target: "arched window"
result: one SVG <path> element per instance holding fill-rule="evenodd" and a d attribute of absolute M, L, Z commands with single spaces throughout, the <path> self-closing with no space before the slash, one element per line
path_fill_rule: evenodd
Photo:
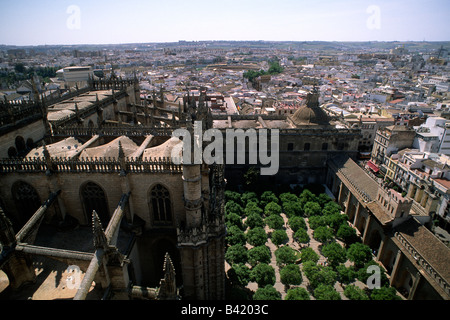
<path fill-rule="evenodd" d="M 108 205 L 105 193 L 100 186 L 93 182 L 86 182 L 81 188 L 81 196 L 85 211 L 86 216 L 88 221 L 91 219 L 93 210 L 95 210 L 99 217 L 103 225 L 106 226 L 110 218 Z"/>
<path fill-rule="evenodd" d="M 153 224 L 159 225 L 172 224 L 172 212 L 170 195 L 168 190 L 163 186 L 158 184 L 152 188 L 150 194 L 150 205 L 152 210 L 153 216 Z"/>
<path fill-rule="evenodd" d="M 20 223 L 25 224 L 31 217 L 41 205 L 41 201 L 38 194 L 33 186 L 23 181 L 16 181 L 12 186 L 12 196 L 19 214 L 19 219 Z"/>
<path fill-rule="evenodd" d="M 17 151 L 15 147 L 11 146 L 8 150 L 8 155 L 10 158 L 14 158 L 18 156 L 18 155 Z"/>
<path fill-rule="evenodd" d="M 294 144 L 292 143 L 288 143 L 287 150 L 289 151 L 293 151 L 294 147 Z"/>
<path fill-rule="evenodd" d="M 26 144 L 24 138 L 22 136 L 18 136 L 15 138 L 15 142 L 16 148 L 19 153 L 25 151 L 26 149 Z"/>
<path fill-rule="evenodd" d="M 322 150 L 324 151 L 328 150 L 328 143 L 323 143 L 322 146 Z"/>
<path fill-rule="evenodd" d="M 35 147 L 35 144 L 32 138 L 28 138 L 26 142 L 26 145 L 27 149 L 31 150 L 32 149 Z"/>
<path fill-rule="evenodd" d="M 309 151 L 310 149 L 310 143 L 305 143 L 304 146 L 304 151 Z"/>

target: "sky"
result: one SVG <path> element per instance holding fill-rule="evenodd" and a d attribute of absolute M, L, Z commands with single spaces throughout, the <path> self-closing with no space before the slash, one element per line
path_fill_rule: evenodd
<path fill-rule="evenodd" d="M 450 41 L 450 0 L 345 0 L 341 1 L 333 0 L 180 0 L 120 0 L 0 0 L 0 44 L 13 45 L 49 45 L 134 43 L 215 40 L 315 41 Z"/>

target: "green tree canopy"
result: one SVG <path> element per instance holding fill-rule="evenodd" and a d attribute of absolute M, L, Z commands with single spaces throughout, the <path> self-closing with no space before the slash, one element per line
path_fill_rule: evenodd
<path fill-rule="evenodd" d="M 246 263 L 248 259 L 247 253 L 248 249 L 244 246 L 240 245 L 235 245 L 227 248 L 225 255 L 225 259 L 230 265 L 238 263 Z"/>
<path fill-rule="evenodd" d="M 325 267 L 318 265 L 312 261 L 308 261 L 303 264 L 303 270 L 309 281 L 312 288 L 317 288 L 321 284 L 329 285 L 333 287 L 337 279 L 337 273 L 330 267 Z"/>
<path fill-rule="evenodd" d="M 314 239 L 324 244 L 329 242 L 334 239 L 334 235 L 332 231 L 332 229 L 327 226 L 319 226 L 321 227 L 317 227 L 313 234 Z"/>
<path fill-rule="evenodd" d="M 267 241 L 268 237 L 265 231 L 262 227 L 255 227 L 255 228 L 248 230 L 246 235 L 247 241 L 247 242 L 253 246 L 260 246 L 264 245 Z"/>
<path fill-rule="evenodd" d="M 271 253 L 270 249 L 266 246 L 264 245 L 263 245 L 251 248 L 248 252 L 248 263 L 253 267 L 257 265 L 259 263 L 265 263 L 269 264 L 271 260 Z"/>
<path fill-rule="evenodd" d="M 318 202 L 310 201 L 303 206 L 304 213 L 307 217 L 311 217 L 317 215 L 321 215 L 322 208 L 321 207 Z"/>
<path fill-rule="evenodd" d="M 303 208 L 306 203 L 309 202 L 314 202 L 316 201 L 316 197 L 312 192 L 307 189 L 304 189 L 299 196 L 299 201 L 302 207 Z"/>
<path fill-rule="evenodd" d="M 283 204 L 289 202 L 297 202 L 299 199 L 296 195 L 290 192 L 287 192 L 280 194 L 279 198 L 282 203 Z"/>
<path fill-rule="evenodd" d="M 266 285 L 266 286 L 258 288 L 253 296 L 253 300 L 281 300 L 281 293 L 276 290 L 273 286 L 274 285 Z"/>
<path fill-rule="evenodd" d="M 272 214 L 270 215 L 264 219 L 264 221 L 270 228 L 275 229 L 281 229 L 284 225 L 284 220 L 280 215 Z"/>
<path fill-rule="evenodd" d="M 323 208 L 322 213 L 325 215 L 333 214 L 335 213 L 339 213 L 341 212 L 341 208 L 337 202 L 332 201 L 327 203 L 323 206 Z"/>
<path fill-rule="evenodd" d="M 246 206 L 249 202 L 253 202 L 258 205 L 259 201 L 257 194 L 255 192 L 247 191 L 243 193 L 241 197 L 241 200 L 244 206 Z"/>
<path fill-rule="evenodd" d="M 288 289 L 287 293 L 285 297 L 285 300 L 310 300 L 310 296 L 308 292 L 305 288 L 299 287 L 294 287 L 296 288 L 292 288 Z"/>
<path fill-rule="evenodd" d="M 275 60 L 270 60 L 269 63 L 269 67 L 268 71 L 261 70 L 257 71 L 253 70 L 247 70 L 247 71 L 243 73 L 243 77 L 247 79 L 251 82 L 254 82 L 257 77 L 267 75 L 272 75 L 282 73 L 284 70 L 280 64 L 279 61 Z"/>
<path fill-rule="evenodd" d="M 252 213 L 256 213 L 260 215 L 261 217 L 263 214 L 263 209 L 260 208 L 256 202 L 250 201 L 249 201 L 246 206 L 244 210 L 244 215 L 248 216 L 249 215 Z"/>
<path fill-rule="evenodd" d="M 227 227 L 229 228 L 232 226 L 236 226 L 242 230 L 244 230 L 244 225 L 243 227 L 242 219 L 238 214 L 234 213 L 230 213 L 225 215 L 225 222 Z"/>
<path fill-rule="evenodd" d="M 354 282 L 356 276 L 356 272 L 352 266 L 348 267 L 344 266 L 346 265 L 340 264 L 342 265 L 338 265 L 335 269 L 337 273 L 338 279 L 338 281 L 342 284 L 348 284 Z"/>
<path fill-rule="evenodd" d="M 231 246 L 236 244 L 245 245 L 247 240 L 246 241 L 246 237 L 244 233 L 239 227 L 235 225 L 231 225 L 227 230 L 227 234 L 226 238 L 227 244 Z"/>
<path fill-rule="evenodd" d="M 350 300 L 369 300 L 369 298 L 365 291 L 355 285 L 349 285 L 345 287 L 344 291 L 344 295 Z"/>
<path fill-rule="evenodd" d="M 306 244 L 309 243 L 310 239 L 310 238 L 306 230 L 301 228 L 302 229 L 298 229 L 294 234 L 294 240 L 295 238 L 297 242 Z"/>
<path fill-rule="evenodd" d="M 265 206 L 264 211 L 265 216 L 275 215 L 279 215 L 282 211 L 281 206 L 274 202 L 270 202 Z"/>
<path fill-rule="evenodd" d="M 301 249 L 300 254 L 300 258 L 302 262 L 303 263 L 307 261 L 312 261 L 316 263 L 319 259 L 319 255 L 315 252 L 315 250 L 310 247 L 306 247 L 306 248 Z"/>
<path fill-rule="evenodd" d="M 335 242 L 332 242 L 327 244 L 323 246 L 321 251 L 322 255 L 326 257 L 329 264 L 333 267 L 335 267 L 342 263 L 344 263 L 347 259 L 346 253 L 346 249 L 344 248 L 339 244 Z"/>
<path fill-rule="evenodd" d="M 279 265 L 290 264 L 294 263 L 297 259 L 297 253 L 295 250 L 288 246 L 283 246 L 275 250 L 275 254 L 277 263 Z"/>
<path fill-rule="evenodd" d="M 267 73 L 271 75 L 276 74 L 282 73 L 284 70 L 281 66 L 278 61 L 270 61 L 269 64 L 269 69 Z"/>
<path fill-rule="evenodd" d="M 250 280 L 250 270 L 248 266 L 247 266 L 243 263 L 238 263 L 236 264 L 232 264 L 230 269 L 227 272 L 228 277 L 232 283 L 243 287 L 247 286 Z"/>
<path fill-rule="evenodd" d="M 314 230 L 321 226 L 326 226 L 327 224 L 326 218 L 323 216 L 316 215 L 309 217 L 308 220 L 309 227 Z"/>
<path fill-rule="evenodd" d="M 249 70 L 243 73 L 243 77 L 247 79 L 251 82 L 252 82 L 257 78 L 262 75 L 266 75 L 267 73 L 263 70 L 256 71 L 254 70 Z"/>
<path fill-rule="evenodd" d="M 261 227 L 261 228 L 265 226 L 265 223 L 263 219 L 259 214 L 255 212 L 251 212 L 247 217 L 247 218 L 245 221 L 245 226 L 249 227 L 251 229 L 258 228 L 256 227 Z"/>
<path fill-rule="evenodd" d="M 316 272 L 320 270 L 319 266 L 313 261 L 309 260 L 307 261 L 302 263 L 304 274 L 308 277 L 314 272 Z"/>
<path fill-rule="evenodd" d="M 274 285 L 276 280 L 275 271 L 273 267 L 268 264 L 264 263 L 260 263 L 251 269 L 251 280 L 257 283 L 259 287 L 263 287 L 269 284 L 270 285 Z"/>
<path fill-rule="evenodd" d="M 232 201 L 240 205 L 242 204 L 241 199 L 241 194 L 237 192 L 229 190 L 227 190 L 224 192 L 225 200 L 226 202 L 231 201 Z"/>
<path fill-rule="evenodd" d="M 225 210 L 225 214 L 235 213 L 239 215 L 240 217 L 243 213 L 243 209 L 241 205 L 236 202 L 232 200 L 231 200 L 226 203 L 224 208 Z"/>
<path fill-rule="evenodd" d="M 320 284 L 314 289 L 314 297 L 318 300 L 341 300 L 341 296 L 340 295 L 335 289 L 332 285 Z"/>
<path fill-rule="evenodd" d="M 295 232 L 300 229 L 306 229 L 307 228 L 305 220 L 301 217 L 295 216 L 291 216 L 288 220 L 288 224 L 291 229 Z"/>
<path fill-rule="evenodd" d="M 20 73 L 25 73 L 26 69 L 24 64 L 22 63 L 18 63 L 16 64 L 15 64 L 14 68 L 15 72 Z"/>
<path fill-rule="evenodd" d="M 294 264 L 289 264 L 285 266 L 280 270 L 280 280 L 283 284 L 288 286 L 291 285 L 300 285 L 302 282 L 302 276 L 299 265 Z"/>
<path fill-rule="evenodd" d="M 337 231 L 336 236 L 348 245 L 349 245 L 358 241 L 358 237 L 355 229 L 350 226 L 346 223 L 342 223 L 339 227 Z"/>
<path fill-rule="evenodd" d="M 370 247 L 364 244 L 360 243 L 352 243 L 347 250 L 347 256 L 350 261 L 354 262 L 355 266 L 355 267 L 359 268 L 372 259 L 372 255 Z"/>
<path fill-rule="evenodd" d="M 278 246 L 288 241 L 288 236 L 285 230 L 283 229 L 276 229 L 278 230 L 274 230 L 271 235 L 271 242 Z"/>
<path fill-rule="evenodd" d="M 291 217 L 298 216 L 300 217 L 304 215 L 304 212 L 301 205 L 299 201 L 295 202 L 287 202 L 283 203 L 282 211 L 285 213 L 287 217 Z"/>
<path fill-rule="evenodd" d="M 402 298 L 396 294 L 397 292 L 395 288 L 393 287 L 387 287 L 383 286 L 378 289 L 373 289 L 370 294 L 370 299 L 373 300 L 402 300 Z"/>
<path fill-rule="evenodd" d="M 331 227 L 334 230 L 338 230 L 338 228 L 348 220 L 347 216 L 345 214 L 337 213 L 333 213 L 335 214 L 331 214 L 323 216 L 327 225 Z"/>
<path fill-rule="evenodd" d="M 325 193 L 321 193 L 317 198 L 317 201 L 323 209 L 327 203 L 334 201 L 333 200 L 329 195 Z"/>
<path fill-rule="evenodd" d="M 260 202 L 263 208 L 264 207 L 269 203 L 274 201 L 277 205 L 279 202 L 279 200 L 275 193 L 271 191 L 266 191 L 262 193 L 260 198 Z"/>

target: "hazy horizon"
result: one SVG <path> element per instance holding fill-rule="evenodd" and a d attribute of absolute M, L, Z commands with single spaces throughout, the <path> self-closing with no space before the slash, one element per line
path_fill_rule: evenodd
<path fill-rule="evenodd" d="M 397 40 L 387 41 L 379 41 L 375 40 L 371 41 L 370 40 L 364 41 L 365 40 L 357 41 L 338 41 L 314 40 L 310 41 L 300 40 L 233 40 L 209 39 L 207 40 L 189 40 L 186 42 L 262 42 L 277 42 L 281 43 L 286 42 L 296 42 L 303 43 L 301 42 L 312 43 L 316 42 L 319 43 L 323 42 L 326 43 L 378 43 L 384 43 L 418 43 L 422 42 L 427 43 L 433 43 L 450 42 L 450 40 L 437 40 L 431 41 L 425 40 L 411 40 L 401 41 Z M 29 47 L 52 46 L 107 46 L 134 45 L 157 44 L 164 44 L 179 43 L 179 41 L 161 41 L 157 42 L 133 42 L 125 43 L 127 42 L 117 43 L 78 43 L 76 44 L 72 43 L 61 44 L 63 43 L 47 44 L 25 45 L 8 44 L 0 43 L 0 46 L 15 47 Z"/>
<path fill-rule="evenodd" d="M 450 1 L 444 0 L 403 0 L 399 1 L 377 0 L 373 1 L 359 0 L 334 1 L 330 0 L 315 1 L 291 0 L 254 0 L 240 1 L 236 0 L 220 1 L 195 0 L 187 1 L 177 0 L 155 1 L 106 1 L 68 0 L 56 1 L 47 0 L 39 1 L 23 0 L 11 1 L 0 1 L 0 26 L 3 31 L 0 35 L 0 44 L 14 46 L 67 45 L 105 45 L 159 43 L 172 43 L 180 40 L 193 41 L 277 41 L 309 42 L 316 41 L 339 42 L 410 42 L 415 41 L 438 42 L 450 40 L 447 16 L 450 11 Z"/>

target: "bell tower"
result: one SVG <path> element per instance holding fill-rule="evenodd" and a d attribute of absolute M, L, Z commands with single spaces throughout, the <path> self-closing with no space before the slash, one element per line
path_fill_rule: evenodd
<path fill-rule="evenodd" d="M 177 227 L 177 244 L 180 253 L 184 287 L 183 299 L 192 300 L 217 300 L 224 299 L 225 295 L 224 287 L 225 283 L 224 256 L 225 227 L 223 209 L 223 195 L 224 189 L 223 166 L 194 162 L 194 153 L 191 152 L 191 163 L 183 163 L 183 182 L 185 213 L 184 224 Z M 191 137 L 191 151 L 201 139 L 192 127 L 192 119 L 188 115 L 186 124 Z M 207 127 L 206 118 L 199 117 L 203 124 L 202 128 Z M 201 109 L 205 107 L 201 105 Z"/>

